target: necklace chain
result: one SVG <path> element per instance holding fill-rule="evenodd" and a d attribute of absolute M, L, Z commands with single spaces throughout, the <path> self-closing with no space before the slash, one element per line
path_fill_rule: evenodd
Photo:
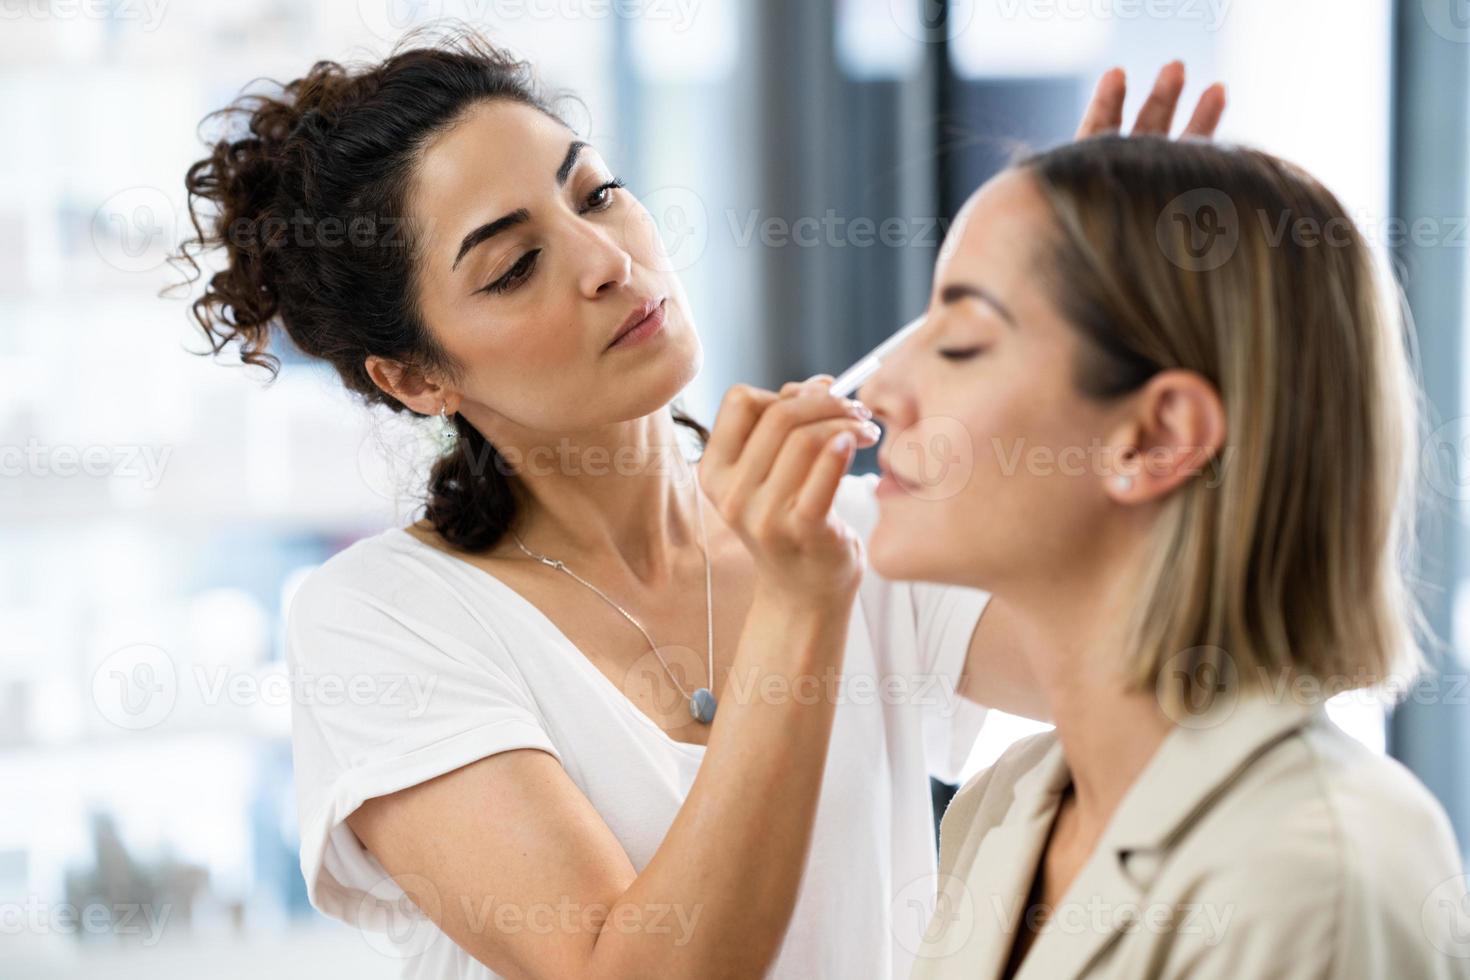
<path fill-rule="evenodd" d="M 691 712 L 696 719 L 707 723 L 713 716 L 713 684 L 712 571 L 702 506 L 702 497 L 697 479 L 691 474 L 706 574 L 707 628 L 707 666 L 709 686 L 691 695 L 676 676 L 646 629 L 633 616 L 596 586 L 579 576 L 561 561 L 529 550 L 515 532 L 511 532 L 517 544 L 526 555 L 552 568 L 565 572 L 579 582 L 594 591 L 632 623 L 644 636 L 668 676 L 691 706 Z M 703 712 L 703 706 L 697 698 L 703 692 L 709 699 L 710 706 L 707 717 Z"/>

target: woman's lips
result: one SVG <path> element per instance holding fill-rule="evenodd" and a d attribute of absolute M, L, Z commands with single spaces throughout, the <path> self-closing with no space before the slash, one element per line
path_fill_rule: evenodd
<path fill-rule="evenodd" d="M 915 489 L 914 485 L 888 467 L 885 459 L 879 459 L 881 477 L 875 492 L 879 495 L 886 495 L 901 492 L 907 492 L 912 493 Z"/>
<path fill-rule="evenodd" d="M 666 300 L 659 303 L 649 315 L 642 320 L 630 330 L 621 335 L 614 343 L 610 345 L 609 349 L 618 349 L 634 345 L 659 333 L 663 327 L 666 317 Z"/>

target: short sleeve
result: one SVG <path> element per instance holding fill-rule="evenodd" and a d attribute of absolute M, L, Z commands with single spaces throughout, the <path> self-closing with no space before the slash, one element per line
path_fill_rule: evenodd
<path fill-rule="evenodd" d="M 497 655 L 498 638 L 441 599 L 444 591 L 394 580 L 408 573 L 389 562 L 346 561 L 340 554 L 307 576 L 291 599 L 286 617 L 286 656 L 293 681 L 292 742 L 301 836 L 301 866 L 312 905 L 327 915 L 366 929 L 383 919 L 376 906 L 391 904 L 402 897 L 344 821 L 365 800 L 412 786 L 501 751 L 534 747 L 560 758 L 523 683 L 518 680 L 508 654 Z"/>
<path fill-rule="evenodd" d="M 881 652 L 879 659 L 891 670 L 916 673 L 914 690 L 928 692 L 919 698 L 924 752 L 930 774 L 949 783 L 957 782 L 988 714 L 984 707 L 958 695 L 959 679 L 965 668 L 970 641 L 990 598 L 989 592 L 966 586 L 926 582 L 895 582 L 880 578 L 870 568 L 865 575 L 876 580 L 874 592 L 901 604 L 905 622 L 912 622 L 912 631 L 893 638 L 896 648 Z M 867 544 L 879 519 L 879 506 L 875 495 L 878 473 L 845 476 L 841 492 L 842 515 Z"/>

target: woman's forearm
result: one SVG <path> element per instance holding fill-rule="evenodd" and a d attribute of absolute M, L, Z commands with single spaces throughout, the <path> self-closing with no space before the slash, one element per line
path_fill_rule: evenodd
<path fill-rule="evenodd" d="M 622 906 L 672 908 L 691 928 L 674 934 L 604 928 L 594 947 L 588 975 L 603 980 L 650 977 L 677 978 L 755 977 L 764 975 L 780 947 L 792 914 L 810 845 L 837 699 L 820 693 L 841 668 L 852 601 L 815 606 L 798 597 L 758 593 L 751 606 L 698 776 L 659 849 L 639 876 L 611 908 L 608 922 L 615 922 Z"/>

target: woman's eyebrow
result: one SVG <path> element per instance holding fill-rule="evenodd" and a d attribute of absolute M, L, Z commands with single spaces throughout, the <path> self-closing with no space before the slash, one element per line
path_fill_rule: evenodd
<path fill-rule="evenodd" d="M 527 209 L 521 208 L 498 219 L 481 225 L 467 234 L 462 241 L 451 268 L 451 273 L 457 268 L 463 258 L 471 249 L 508 229 L 529 221 L 531 216 Z"/>
<path fill-rule="evenodd" d="M 991 293 L 982 287 L 966 283 L 952 283 L 942 289 L 940 295 L 941 304 L 948 305 L 970 298 L 977 299 L 993 308 L 1011 327 L 1015 327 L 1017 322 L 1010 310 Z"/>
<path fill-rule="evenodd" d="M 558 187 L 564 186 L 576 162 L 581 150 L 588 145 L 586 142 L 573 140 L 570 144 L 562 163 L 555 174 Z"/>
<path fill-rule="evenodd" d="M 451 272 L 455 271 L 463 258 L 471 249 L 508 229 L 524 223 L 530 220 L 530 214 L 527 209 L 521 208 L 498 219 L 481 225 L 471 231 L 463 238 L 451 267 Z M 555 174 L 558 187 L 563 187 L 576 163 L 581 150 L 587 146 L 587 142 L 574 140 L 570 144 L 562 162 Z"/>

